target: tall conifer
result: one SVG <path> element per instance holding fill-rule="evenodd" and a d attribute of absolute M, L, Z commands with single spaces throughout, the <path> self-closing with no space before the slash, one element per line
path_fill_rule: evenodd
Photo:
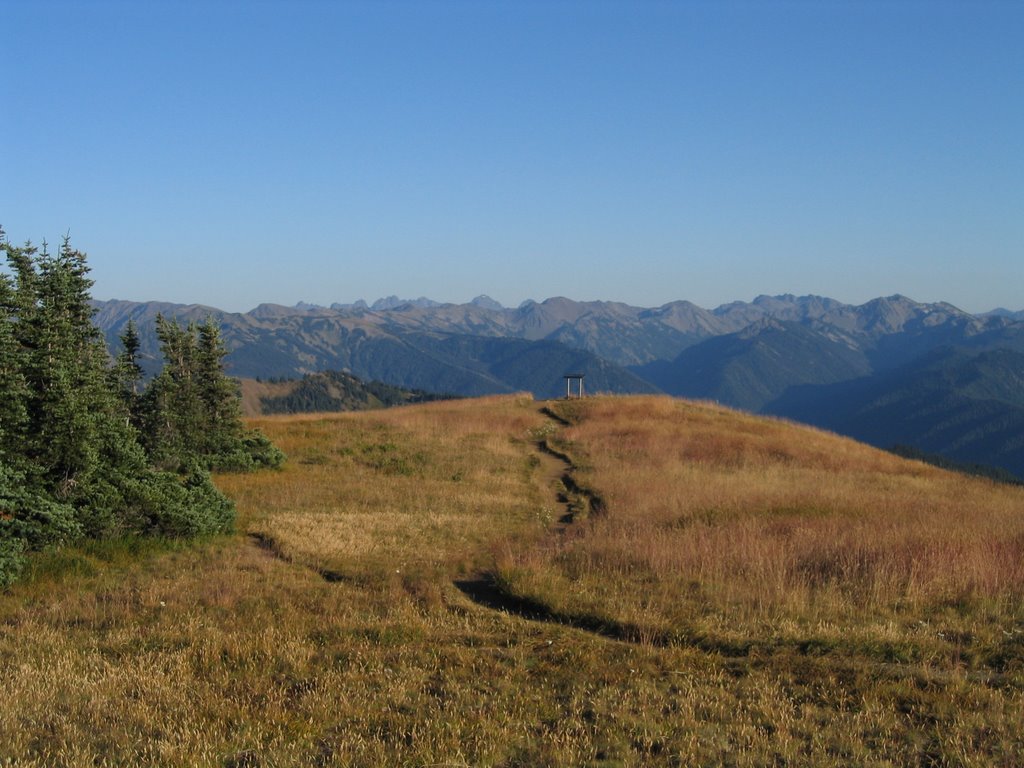
<path fill-rule="evenodd" d="M 28 418 L 27 407 L 28 391 L 23 373 L 24 363 L 21 347 L 15 336 L 15 297 L 13 288 L 6 275 L 0 275 L 0 462 L 13 466 L 20 466 L 24 464 L 23 445 Z"/>
<path fill-rule="evenodd" d="M 190 457 L 195 455 L 202 440 L 203 421 L 202 406 L 195 374 L 197 353 L 194 326 L 183 328 L 176 320 L 157 315 L 156 330 L 164 359 L 163 369 L 150 384 L 145 394 L 143 434 L 147 449 L 154 462 L 159 466 L 171 469 L 179 469 L 186 465 Z"/>
<path fill-rule="evenodd" d="M 111 404 L 104 379 L 106 355 L 99 332 L 91 322 L 93 310 L 89 303 L 91 283 L 82 253 L 72 250 L 66 238 L 56 256 L 43 251 L 37 259 L 37 273 L 33 281 L 35 289 L 34 314 L 26 331 L 31 346 L 29 373 L 33 397 L 30 410 L 33 454 L 58 499 L 75 496 L 76 489 L 94 473 L 99 464 L 97 432 L 98 421 Z"/>
<path fill-rule="evenodd" d="M 141 340 L 134 320 L 129 320 L 124 331 L 119 337 L 122 349 L 115 359 L 115 364 L 111 374 L 115 391 L 123 404 L 128 420 L 132 423 L 138 425 L 140 416 L 140 404 L 143 370 L 139 362 L 140 358 Z"/>
<path fill-rule="evenodd" d="M 212 455 L 225 455 L 237 449 L 245 431 L 242 423 L 238 383 L 226 375 L 224 368 L 224 360 L 228 353 L 221 336 L 219 327 L 210 317 L 197 327 L 196 382 L 204 414 L 203 452 Z"/>

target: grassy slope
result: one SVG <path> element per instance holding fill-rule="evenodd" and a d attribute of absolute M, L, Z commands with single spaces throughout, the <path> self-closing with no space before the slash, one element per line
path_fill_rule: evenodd
<path fill-rule="evenodd" d="M 279 765 L 383 765 L 1010 764 L 1021 751 L 1023 627 L 1021 603 L 1024 492 L 914 464 L 822 433 L 663 398 L 596 398 L 562 413 L 574 426 L 557 428 L 528 397 L 438 403 L 375 413 L 267 418 L 255 422 L 292 457 L 283 472 L 218 478 L 239 503 L 241 535 L 190 547 L 152 548 L 138 557 L 96 549 L 39 560 L 40 575 L 0 599 L 0 757 L 22 764 Z M 549 475 L 533 443 L 544 435 L 578 462 L 577 480 L 602 494 L 602 511 L 560 533 Z M 557 623 L 530 621 L 472 604 L 451 582 L 495 565 L 506 589 L 570 620 L 641 641 L 629 643 Z"/>
<path fill-rule="evenodd" d="M 297 379 L 269 382 L 251 379 L 240 379 L 242 413 L 248 417 L 274 414 L 371 410 L 393 406 L 444 399 L 442 396 L 419 391 L 406 390 L 378 382 L 366 382 L 341 371 L 323 371 Z"/>
<path fill-rule="evenodd" d="M 297 386 L 298 380 L 287 380 L 271 382 L 253 379 L 240 379 L 242 413 L 247 417 L 254 417 L 262 414 L 261 399 L 286 396 L 292 393 Z"/>

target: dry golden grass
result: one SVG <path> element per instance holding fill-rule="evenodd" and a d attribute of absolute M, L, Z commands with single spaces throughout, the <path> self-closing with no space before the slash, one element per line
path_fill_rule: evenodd
<path fill-rule="evenodd" d="M 548 606 L 556 614 L 601 620 L 655 641 L 695 645 L 733 656 L 811 648 L 879 662 L 920 662 L 952 671 L 993 675 L 1021 668 L 1024 658 L 1024 490 L 903 460 L 849 440 L 792 424 L 747 416 L 714 406 L 659 398 L 598 398 L 563 406 L 574 423 L 560 437 L 580 465 L 579 480 L 601 490 L 606 513 L 590 520 L 581 536 L 505 555 L 500 574 L 508 590 Z"/>
<path fill-rule="evenodd" d="M 280 448 L 293 457 L 280 473 L 221 477 L 221 488 L 238 501 L 243 528 L 270 538 L 280 554 L 295 561 L 355 577 L 364 573 L 441 571 L 453 576 L 484 566 L 493 543 L 524 532 L 537 535 L 543 532 L 539 512 L 548 494 L 531 475 L 536 463 L 527 435 L 544 421 L 528 397 L 515 397 L 438 403 L 360 414 L 274 417 L 251 422 L 273 434 Z"/>
<path fill-rule="evenodd" d="M 599 399 L 570 404 L 579 423 L 557 431 L 528 397 L 432 404 L 356 415 L 266 418 L 255 422 L 291 456 L 282 472 L 217 478 L 241 508 L 240 535 L 194 545 L 154 547 L 126 555 L 100 547 L 50 556 L 50 568 L 0 599 L 0 765 L 350 766 L 943 765 L 1013 765 L 1023 750 L 1019 574 L 1014 569 L 1021 493 L 967 480 L 816 433 L 708 407 L 658 399 Z M 632 626 L 634 643 L 550 622 L 532 621 L 472 604 L 451 582 L 493 565 L 498 556 L 506 582 L 568 617 L 600 616 L 607 635 Z M 562 535 L 554 525 L 550 470 L 531 442 L 545 433 L 580 461 L 579 480 L 604 495 L 606 509 Z"/>

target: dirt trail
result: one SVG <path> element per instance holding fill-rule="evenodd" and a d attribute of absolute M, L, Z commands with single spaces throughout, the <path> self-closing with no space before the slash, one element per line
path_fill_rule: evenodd
<path fill-rule="evenodd" d="M 555 518 L 558 523 L 559 531 L 564 533 L 565 528 L 573 522 L 574 517 L 566 491 L 575 484 L 571 477 L 572 465 L 568 458 L 550 449 L 545 441 L 539 441 L 537 445 L 536 456 L 539 462 L 539 473 L 540 481 L 549 492 Z"/>
<path fill-rule="evenodd" d="M 493 573 L 479 573 L 473 577 L 453 582 L 459 591 L 477 605 L 515 615 L 525 619 L 571 626 L 615 640 L 636 642 L 640 633 L 635 628 L 609 624 L 591 617 L 575 617 L 556 614 L 548 607 L 527 598 L 512 595 L 503 590 Z M 541 482 L 548 489 L 556 524 L 552 526 L 553 535 L 568 536 L 578 522 L 578 517 L 603 511 L 603 503 L 600 497 L 591 490 L 579 485 L 573 474 L 576 468 L 570 456 L 552 445 L 553 431 L 540 439 L 535 444 Z M 561 427 L 571 425 L 546 406 L 539 411 Z"/>
<path fill-rule="evenodd" d="M 557 447 L 557 430 L 547 432 L 535 442 L 536 457 L 539 462 L 540 481 L 549 492 L 558 524 L 554 529 L 563 536 L 578 517 L 601 512 L 603 508 L 603 502 L 597 494 L 579 484 L 574 475 L 577 468 L 569 454 Z M 567 427 L 572 425 L 547 405 L 540 407 L 539 412 L 551 420 L 550 426 Z"/>
<path fill-rule="evenodd" d="M 494 572 L 482 572 L 452 583 L 471 602 L 487 609 L 501 611 L 524 619 L 572 627 L 616 641 L 664 644 L 666 639 L 643 632 L 640 628 L 616 622 L 608 622 L 594 617 L 557 614 L 546 605 L 506 592 L 497 581 Z M 549 534 L 554 537 L 574 536 L 580 517 L 603 512 L 603 502 L 599 495 L 578 483 L 573 474 L 576 468 L 571 457 L 553 444 L 558 429 L 549 428 L 534 442 L 537 482 L 546 490 L 547 506 L 553 516 Z M 265 555 L 311 571 L 328 583 L 348 581 L 345 574 L 292 558 L 268 532 L 250 531 L 247 535 L 248 540 Z M 560 428 L 570 425 L 545 405 L 539 411 Z"/>
<path fill-rule="evenodd" d="M 246 534 L 248 538 L 257 547 L 268 555 L 289 564 L 305 568 L 315 573 L 325 581 L 331 583 L 345 581 L 346 577 L 342 573 L 317 566 L 297 562 L 282 550 L 278 542 L 269 534 L 259 531 L 252 531 Z"/>

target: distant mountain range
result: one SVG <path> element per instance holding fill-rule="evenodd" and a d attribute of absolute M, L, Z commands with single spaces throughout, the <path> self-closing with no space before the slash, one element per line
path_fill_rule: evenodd
<path fill-rule="evenodd" d="M 853 306 L 826 297 L 782 295 L 726 304 L 710 311 L 682 300 L 651 309 L 604 301 L 580 302 L 558 297 L 507 308 L 485 296 L 460 305 L 393 298 L 328 307 L 303 304 L 293 307 L 265 304 L 247 313 L 228 313 L 205 306 L 115 301 L 97 302 L 96 322 L 114 348 L 127 320 L 134 319 L 143 336 L 143 351 L 155 364 L 160 356 L 152 325 L 157 312 L 186 321 L 216 318 L 230 349 L 229 370 L 238 377 L 299 377 L 320 371 L 335 370 L 405 388 L 468 395 L 526 390 L 544 398 L 564 393 L 563 374 L 585 372 L 587 390 L 617 393 L 661 391 L 680 396 L 713 399 L 736 407 L 798 419 L 887 447 L 898 443 L 964 461 L 993 464 L 1024 477 L 1024 456 L 1017 435 L 1024 435 L 1024 402 L 1010 393 L 1024 390 L 1018 371 L 1024 369 L 1024 313 L 998 310 L 977 317 L 946 303 L 921 304 L 898 294 Z"/>

